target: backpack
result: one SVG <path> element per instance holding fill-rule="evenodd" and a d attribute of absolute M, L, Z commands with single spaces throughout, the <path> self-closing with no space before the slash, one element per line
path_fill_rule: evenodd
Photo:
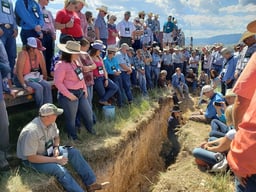
<path fill-rule="evenodd" d="M 16 24 L 19 26 L 21 26 L 21 20 L 22 20 L 19 15 L 18 16 L 16 9 L 17 9 L 15 6 L 15 13 L 14 11 L 16 22 Z M 25 5 L 26 9 L 28 9 L 28 0 L 23 0 Z"/>

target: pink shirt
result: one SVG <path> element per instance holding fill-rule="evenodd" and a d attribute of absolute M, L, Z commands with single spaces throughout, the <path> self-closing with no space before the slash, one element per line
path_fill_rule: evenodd
<path fill-rule="evenodd" d="M 67 97 L 71 96 L 73 94 L 68 90 L 70 89 L 74 90 L 83 89 L 85 93 L 87 89 L 87 88 L 84 80 L 80 80 L 74 70 L 78 67 L 79 67 L 76 63 L 72 62 L 73 63 L 68 63 L 64 61 L 60 61 L 55 65 L 54 78 L 54 83 L 60 93 Z"/>
<path fill-rule="evenodd" d="M 79 16 L 82 30 L 83 34 L 83 37 L 87 37 L 87 27 L 88 25 L 87 20 L 85 14 L 81 13 L 82 12 L 77 12 L 78 16 Z"/>

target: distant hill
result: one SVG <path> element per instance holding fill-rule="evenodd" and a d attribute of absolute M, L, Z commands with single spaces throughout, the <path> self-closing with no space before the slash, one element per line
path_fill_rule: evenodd
<path fill-rule="evenodd" d="M 225 35 L 220 35 L 207 38 L 194 38 L 193 40 L 193 44 L 196 45 L 212 45 L 212 44 L 220 42 L 224 44 L 225 45 L 230 45 L 238 43 L 240 39 L 242 34 L 229 34 Z M 187 38 L 185 43 L 190 42 L 190 38 Z"/>

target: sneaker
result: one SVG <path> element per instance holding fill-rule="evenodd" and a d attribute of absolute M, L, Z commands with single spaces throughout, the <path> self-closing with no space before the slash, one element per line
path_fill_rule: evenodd
<path fill-rule="evenodd" d="M 88 192 L 95 192 L 97 190 L 101 190 L 105 188 L 109 183 L 110 182 L 103 182 L 105 183 L 102 183 L 98 184 L 100 183 L 95 183 L 91 185 L 86 187 L 87 191 Z"/>

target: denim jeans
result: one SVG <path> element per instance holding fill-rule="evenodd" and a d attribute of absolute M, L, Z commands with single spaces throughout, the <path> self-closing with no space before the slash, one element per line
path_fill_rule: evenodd
<path fill-rule="evenodd" d="M 2 77 L 3 78 L 7 78 L 8 76 L 9 73 L 10 75 L 11 70 L 8 64 L 2 63 L 0 60 L 0 70 Z"/>
<path fill-rule="evenodd" d="M 132 69 L 131 78 L 131 84 L 134 86 L 138 85 L 137 78 L 137 70 L 136 69 Z"/>
<path fill-rule="evenodd" d="M 39 81 L 41 82 L 27 82 L 27 85 L 33 88 L 35 92 L 34 94 L 35 100 L 37 107 L 41 107 L 43 104 L 48 103 L 52 103 L 52 91 L 51 86 L 47 81 L 43 80 Z"/>
<path fill-rule="evenodd" d="M 145 65 L 145 69 L 146 81 L 147 83 L 146 84 L 148 89 L 152 89 L 153 87 L 152 79 L 151 74 L 151 66 L 149 65 Z"/>
<path fill-rule="evenodd" d="M 77 136 L 77 131 L 75 126 L 76 116 L 76 115 L 78 111 L 82 118 L 86 129 L 91 133 L 94 133 L 93 126 L 93 116 L 92 109 L 87 99 L 84 94 L 83 89 L 78 89 L 80 90 L 68 90 L 71 92 L 79 99 L 72 101 L 71 100 L 60 93 L 59 92 L 58 99 L 60 105 L 64 110 L 64 115 L 66 123 L 66 128 L 68 136 L 75 140 L 75 139 L 79 138 Z"/>
<path fill-rule="evenodd" d="M 153 86 L 156 87 L 157 87 L 158 80 L 160 72 L 160 68 L 159 68 L 156 66 L 151 66 L 151 72 L 153 73 L 151 73 L 153 77 Z"/>
<path fill-rule="evenodd" d="M 246 186 L 244 187 L 242 186 L 236 176 L 235 179 L 235 186 L 236 192 L 255 192 L 256 190 L 256 174 L 255 174 L 251 176 L 246 179 Z"/>
<path fill-rule="evenodd" d="M 95 79 L 94 78 L 95 85 L 94 83 L 94 88 L 98 94 L 100 98 L 101 99 L 99 100 L 104 102 L 109 100 L 118 90 L 118 86 L 110 79 L 108 79 L 108 85 L 106 88 L 104 85 L 104 77 L 99 77 Z"/>
<path fill-rule="evenodd" d="M 117 97 L 117 104 L 118 106 L 122 106 L 123 105 L 122 92 L 122 79 L 120 75 L 119 76 L 109 75 L 109 78 L 118 86 Z"/>
<path fill-rule="evenodd" d="M 210 165 L 214 165 L 214 164 L 218 163 L 218 161 L 215 156 L 217 154 L 214 152 L 212 152 L 202 148 L 198 147 L 199 148 L 195 148 L 192 153 L 194 157 L 204 161 Z"/>
<path fill-rule="evenodd" d="M 16 39 L 17 38 L 13 37 L 13 25 L 11 28 L 7 29 L 4 27 L 0 29 L 2 29 L 4 33 L 0 38 L 1 39 L 6 51 L 9 63 L 10 69 L 11 67 L 11 73 L 13 77 L 13 71 L 16 60 L 17 51 L 16 46 Z M 0 58 L 1 57 L 3 56 L 1 52 Z"/>
<path fill-rule="evenodd" d="M 146 79 L 145 74 L 140 74 L 142 73 L 138 72 L 139 85 L 142 93 L 144 97 L 145 96 L 148 96 L 147 88 L 146 83 Z"/>
<path fill-rule="evenodd" d="M 0 142 L 0 150 L 6 150 L 9 145 L 9 121 L 7 112 L 5 102 L 6 101 L 2 100 L 0 102 L 0 115 L 1 119 L 0 128 L 0 133 L 1 137 Z"/>
<path fill-rule="evenodd" d="M 123 88 L 125 93 L 129 103 L 130 102 L 133 100 L 133 96 L 131 90 L 131 86 L 130 75 L 125 72 L 123 72 L 121 73 L 122 83 L 123 87 L 121 88 Z"/>
<path fill-rule="evenodd" d="M 209 134 L 210 137 L 216 137 L 221 138 L 219 137 L 224 137 L 227 132 L 229 131 L 229 127 L 225 124 L 219 120 L 217 119 L 213 119 L 211 122 L 211 132 Z"/>
<path fill-rule="evenodd" d="M 56 177 L 56 178 L 60 183 L 66 191 L 71 192 L 84 192 L 84 191 L 70 174 L 67 169 L 63 166 L 59 164 L 55 163 L 32 163 L 26 160 L 22 162 L 28 167 L 32 168 L 41 173 L 48 174 Z M 96 181 L 96 177 L 92 169 L 77 149 L 70 147 L 71 148 L 67 148 L 68 152 L 68 161 L 77 173 L 78 173 L 82 180 L 85 185 L 88 186 L 92 184 Z M 63 147 L 60 147 L 60 155 L 62 155 L 63 149 Z"/>

